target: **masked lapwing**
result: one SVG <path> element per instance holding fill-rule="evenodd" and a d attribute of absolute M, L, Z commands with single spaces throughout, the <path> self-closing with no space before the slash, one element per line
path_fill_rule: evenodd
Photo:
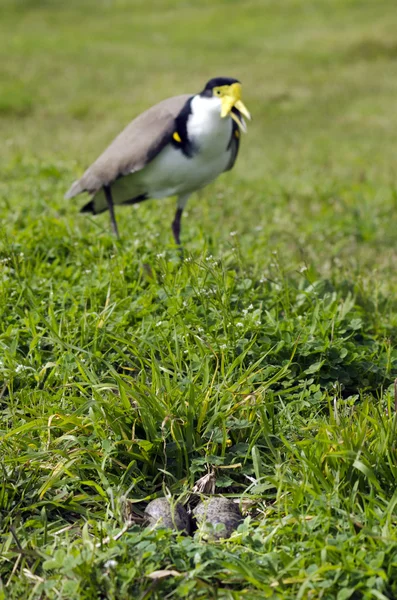
<path fill-rule="evenodd" d="M 177 197 L 177 210 L 171 226 L 176 244 L 180 246 L 181 215 L 191 193 L 204 187 L 215 179 L 223 172 L 233 168 L 239 149 L 240 130 L 246 131 L 244 117 L 250 120 L 250 114 L 241 99 L 241 84 L 237 79 L 220 77 L 210 80 L 200 94 L 192 95 L 182 95 L 169 98 L 150 108 L 135 119 L 122 131 L 99 157 L 71 187 L 65 197 L 70 198 L 87 191 L 93 198 L 80 210 L 97 214 L 109 209 L 114 235 L 119 236 L 113 205 L 134 204 L 152 198 Z"/>

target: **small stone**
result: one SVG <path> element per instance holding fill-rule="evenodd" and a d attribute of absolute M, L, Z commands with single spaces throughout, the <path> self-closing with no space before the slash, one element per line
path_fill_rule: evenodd
<path fill-rule="evenodd" d="M 201 521 L 204 519 L 211 520 L 212 517 L 217 515 L 222 512 L 227 512 L 235 514 L 241 517 L 241 513 L 238 504 L 229 499 L 222 497 L 213 497 L 205 500 L 198 504 L 193 513 L 197 521 Z"/>
<path fill-rule="evenodd" d="M 233 512 L 219 512 L 218 514 L 199 522 L 199 530 L 206 539 L 222 539 L 230 537 L 233 532 L 243 521 L 242 517 Z M 222 525 L 222 528 L 217 526 Z"/>
<path fill-rule="evenodd" d="M 210 539 L 218 539 L 230 537 L 231 534 L 243 520 L 241 513 L 237 504 L 227 498 L 219 497 L 206 499 L 202 502 L 194 509 L 193 514 L 198 526 L 199 531 L 206 537 Z M 218 531 L 214 531 L 215 525 L 223 524 L 223 528 Z"/>
<path fill-rule="evenodd" d="M 190 532 L 190 522 L 189 517 L 184 507 L 180 503 L 173 504 L 166 498 L 157 498 L 149 503 L 145 509 L 144 513 L 150 525 L 162 528 L 168 528 L 173 530 L 184 531 L 189 534 Z"/>

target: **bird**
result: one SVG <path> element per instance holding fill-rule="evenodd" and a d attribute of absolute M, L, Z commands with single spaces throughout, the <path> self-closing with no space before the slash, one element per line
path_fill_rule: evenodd
<path fill-rule="evenodd" d="M 190 195 L 213 181 L 222 173 L 231 169 L 234 165 L 238 154 L 240 142 L 240 131 L 246 132 L 245 119 L 252 119 L 241 98 L 242 86 L 238 79 L 226 77 L 215 77 L 208 81 L 202 91 L 196 94 L 185 94 L 171 97 L 156 104 L 131 121 L 86 171 L 79 180 L 75 181 L 65 195 L 68 199 L 86 191 L 92 197 L 82 208 L 81 212 L 96 214 L 109 210 L 112 230 L 116 238 L 120 238 L 115 213 L 114 205 L 131 205 L 153 198 L 177 197 L 177 206 L 172 225 L 172 233 L 177 246 L 181 246 L 181 217 Z"/>

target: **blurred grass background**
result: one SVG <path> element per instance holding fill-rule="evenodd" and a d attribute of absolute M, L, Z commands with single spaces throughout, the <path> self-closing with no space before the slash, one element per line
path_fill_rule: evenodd
<path fill-rule="evenodd" d="M 306 169 L 324 171 L 328 177 L 371 175 L 390 181 L 393 171 L 389 158 L 396 136 L 397 41 L 395 36 L 397 17 L 392 0 L 324 0 L 242 1 L 119 1 L 79 2 L 2 0 L 1 36 L 2 90 L 0 107 L 3 137 L 1 159 L 3 164 L 19 154 L 76 161 L 79 167 L 89 163 L 124 125 L 145 108 L 172 94 L 199 91 L 210 77 L 221 74 L 239 77 L 244 84 L 244 96 L 255 118 L 240 159 L 239 177 L 263 179 L 271 174 L 304 173 Z"/>
<path fill-rule="evenodd" d="M 79 2 L 3 0 L 1 25 L 1 83 L 0 116 L 3 142 L 0 149 L 0 163 L 10 183 L 0 188 L 5 221 L 16 223 L 25 198 L 31 212 L 42 218 L 60 209 L 73 219 L 83 199 L 65 203 L 61 195 L 125 125 L 142 110 L 169 95 L 199 91 L 210 77 L 220 75 L 237 76 L 243 83 L 244 98 L 254 117 L 234 170 L 188 204 L 194 220 L 221 243 L 229 229 L 250 232 L 259 221 L 265 228 L 270 218 L 276 224 L 275 238 L 282 237 L 282 251 L 296 253 L 296 247 L 287 238 L 302 227 L 308 228 L 311 214 L 321 224 L 325 196 L 332 205 L 329 210 L 347 214 L 355 210 L 366 235 L 376 235 L 370 222 L 378 219 L 375 207 L 366 207 L 367 201 L 394 212 L 394 156 L 397 127 L 396 91 L 397 85 L 397 15 L 392 1 L 347 0 L 219 1 Z M 60 187 L 41 191 L 35 203 L 26 198 L 26 190 L 37 189 L 36 170 L 43 161 L 67 173 Z M 144 226 L 153 221 L 158 228 L 163 215 L 167 241 L 174 204 L 165 202 L 138 207 Z M 121 210 L 125 234 L 136 218 L 133 209 Z M 356 197 L 371 187 L 371 201 Z M 321 208 L 316 201 L 317 190 L 322 190 L 323 200 Z M 76 226 L 86 226 L 81 217 L 76 218 Z M 390 237 L 390 231 L 382 231 L 380 237 Z M 96 221 L 105 225 L 106 217 Z"/>

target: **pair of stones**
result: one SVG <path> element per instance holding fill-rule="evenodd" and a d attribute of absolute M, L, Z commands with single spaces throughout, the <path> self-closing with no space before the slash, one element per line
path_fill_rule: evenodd
<path fill-rule="evenodd" d="M 194 524 L 205 537 L 214 539 L 218 539 L 230 537 L 231 533 L 236 529 L 243 519 L 238 505 L 231 500 L 221 497 L 207 499 L 199 503 L 193 511 L 192 516 L 193 524 L 189 515 L 184 507 L 180 503 L 171 504 L 167 498 L 159 498 L 154 500 L 149 503 L 145 510 L 145 516 L 151 525 L 162 527 L 185 532 L 190 535 Z"/>

